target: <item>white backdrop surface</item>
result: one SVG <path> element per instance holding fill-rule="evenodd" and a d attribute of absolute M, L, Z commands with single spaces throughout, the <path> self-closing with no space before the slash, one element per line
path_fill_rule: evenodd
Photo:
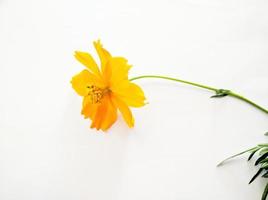
<path fill-rule="evenodd" d="M 247 163 L 244 159 L 237 159 L 222 168 L 216 168 L 216 164 L 225 157 L 268 140 L 263 134 L 268 130 L 267 115 L 234 98 L 210 99 L 212 92 L 162 80 L 142 80 L 136 81 L 145 91 L 149 104 L 142 108 L 133 110 L 136 120 L 135 128 L 129 129 L 120 117 L 116 124 L 105 134 L 89 129 L 89 122 L 80 115 L 81 99 L 71 88 L 70 81 L 72 76 L 82 70 L 83 66 L 74 59 L 73 54 L 74 50 L 90 51 L 96 57 L 92 44 L 92 40 L 101 39 L 105 47 L 114 55 L 125 56 L 133 66 L 129 77 L 145 74 L 162 74 L 190 80 L 221 88 L 231 89 L 244 95 L 264 106 L 268 107 L 268 2 L 264 0 L 259 1 L 241 0 L 127 0 L 78 0 L 74 1 L 58 0 L 0 0 L 0 200 L 149 200 L 205 200 L 209 199 L 226 200 L 245 200 L 260 199 L 266 181 L 259 179 L 250 186 L 246 184 L 256 171 L 251 162 Z"/>

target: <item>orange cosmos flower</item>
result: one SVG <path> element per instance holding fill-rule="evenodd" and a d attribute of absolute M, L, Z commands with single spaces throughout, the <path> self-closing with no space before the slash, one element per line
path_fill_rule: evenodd
<path fill-rule="evenodd" d="M 128 107 L 139 107 L 144 106 L 145 97 L 141 88 L 137 85 L 131 82 L 128 78 L 128 72 L 131 67 L 123 57 L 114 57 L 105 49 L 101 45 L 100 41 L 96 41 L 94 45 L 100 59 L 101 67 L 100 69 L 91 55 L 87 53 L 78 51 L 75 52 L 75 58 L 85 66 L 86 68 L 72 78 L 71 83 L 73 88 L 79 95 L 83 97 L 82 109 L 81 113 L 86 118 L 92 119 L 91 128 L 100 129 L 104 131 L 108 129 L 117 119 L 117 109 L 121 112 L 125 121 L 129 127 L 134 127 L 134 119 L 131 111 Z"/>

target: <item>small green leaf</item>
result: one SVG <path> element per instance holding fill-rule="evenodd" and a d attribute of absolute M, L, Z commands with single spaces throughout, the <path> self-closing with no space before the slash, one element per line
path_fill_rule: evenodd
<path fill-rule="evenodd" d="M 265 164 L 264 162 L 261 166 L 261 168 L 266 169 L 267 169 L 268 165 L 267 161 Z"/>
<path fill-rule="evenodd" d="M 246 153 L 251 152 L 252 152 L 258 149 L 259 151 L 260 147 L 256 146 L 258 147 L 255 147 L 251 148 L 239 153 L 229 157 L 224 160 L 217 165 L 217 167 L 221 166 L 222 165 L 227 161 L 231 159 Z"/>
<path fill-rule="evenodd" d="M 260 175 L 263 170 L 261 167 L 257 172 L 252 178 L 249 183 L 250 184 Z"/>
<path fill-rule="evenodd" d="M 266 200 L 268 193 L 268 184 L 267 184 L 264 190 L 261 200 Z"/>
<path fill-rule="evenodd" d="M 268 162 L 268 158 L 266 158 L 259 163 L 262 164 Z"/>
<path fill-rule="evenodd" d="M 229 90 L 223 89 L 219 89 L 217 90 L 215 95 L 211 96 L 211 98 L 215 98 L 224 97 L 229 95 L 231 91 Z"/>
<path fill-rule="evenodd" d="M 267 171 L 261 176 L 264 178 L 268 178 L 268 171 Z"/>
<path fill-rule="evenodd" d="M 268 147 L 264 148 L 259 152 L 259 155 L 262 155 L 268 152 Z"/>
<path fill-rule="evenodd" d="M 257 165 L 268 156 L 268 152 L 265 153 L 256 160 L 255 165 L 256 166 Z"/>
<path fill-rule="evenodd" d="M 252 160 L 251 159 L 258 150 L 259 152 L 259 149 L 257 149 L 253 151 L 252 152 L 248 158 L 248 161 Z"/>
<path fill-rule="evenodd" d="M 259 147 L 263 148 L 264 147 L 268 147 L 268 143 L 264 143 L 262 144 L 258 144 Z"/>
<path fill-rule="evenodd" d="M 229 94 L 220 93 L 222 94 L 217 94 L 210 97 L 212 98 L 218 98 L 227 96 Z"/>

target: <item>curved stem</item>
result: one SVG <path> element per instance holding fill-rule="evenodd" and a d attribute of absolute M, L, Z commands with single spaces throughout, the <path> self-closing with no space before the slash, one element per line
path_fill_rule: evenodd
<path fill-rule="evenodd" d="M 144 78 L 158 78 L 163 79 L 170 80 L 183 83 L 191 85 L 205 89 L 210 90 L 216 92 L 218 91 L 218 89 L 208 86 L 192 82 L 188 81 L 175 78 L 168 77 L 164 76 L 154 75 L 142 75 L 144 76 L 140 76 L 132 78 L 129 80 L 131 81 Z"/>
<path fill-rule="evenodd" d="M 179 82 L 197 87 L 209 90 L 217 93 L 213 96 L 211 97 L 221 97 L 228 96 L 228 95 L 241 100 L 251 105 L 267 114 L 268 114 L 268 110 L 250 100 L 244 97 L 229 90 L 221 89 L 219 89 L 201 84 L 188 81 L 170 77 L 157 75 L 145 75 L 141 76 L 138 76 L 130 79 L 130 81 L 133 81 L 138 79 L 149 78 L 153 78 L 164 79 Z"/>
<path fill-rule="evenodd" d="M 262 111 L 268 114 L 268 110 L 264 108 L 250 100 L 240 95 L 230 91 L 229 95 L 236 98 L 248 103 L 249 104 Z"/>

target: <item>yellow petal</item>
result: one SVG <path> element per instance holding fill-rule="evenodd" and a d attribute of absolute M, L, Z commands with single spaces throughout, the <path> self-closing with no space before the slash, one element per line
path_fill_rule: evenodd
<path fill-rule="evenodd" d="M 104 131 L 105 131 L 109 128 L 110 128 L 112 124 L 116 121 L 117 117 L 117 110 L 116 108 L 111 101 L 111 100 L 110 98 L 107 102 L 107 107 L 106 114 L 103 118 L 101 125 L 101 129 Z"/>
<path fill-rule="evenodd" d="M 97 109 L 97 110 L 94 117 L 93 117 L 91 125 L 91 128 L 96 128 L 98 131 L 101 127 L 101 126 L 103 119 L 105 116 L 107 111 L 108 105 L 106 101 L 101 102 L 98 106 Z"/>
<path fill-rule="evenodd" d="M 120 82 L 128 79 L 128 73 L 131 67 L 132 66 L 127 63 L 128 62 L 127 59 L 126 59 L 122 57 L 112 57 L 107 64 L 106 69 L 106 75 L 107 73 L 106 78 L 109 79 L 109 84 L 111 88 L 118 85 Z"/>
<path fill-rule="evenodd" d="M 91 85 L 94 85 L 100 87 L 104 87 L 104 84 L 102 80 L 95 75 L 91 73 L 87 70 L 83 70 L 78 74 L 73 77 L 71 81 L 72 86 L 75 91 L 80 95 L 82 96 L 86 96 L 88 94 L 89 90 L 87 87 Z"/>
<path fill-rule="evenodd" d="M 91 85 L 92 83 L 92 76 L 93 76 L 89 71 L 85 70 L 82 71 L 76 75 L 72 78 L 71 83 L 73 88 L 78 94 L 82 96 L 86 96 L 87 95 L 89 90 L 88 90 L 87 86 Z"/>
<path fill-rule="evenodd" d="M 132 83 L 128 80 L 124 80 L 126 81 L 121 82 L 116 86 L 112 88 L 112 92 L 129 106 L 134 107 L 141 107 L 145 105 L 144 101 L 146 100 L 143 90 L 137 85 L 133 83 Z"/>
<path fill-rule="evenodd" d="M 100 104 L 94 104 L 97 105 L 95 112 L 96 113 L 93 113 L 94 111 L 92 110 L 91 110 L 94 115 L 92 119 L 91 129 L 92 128 L 96 128 L 97 130 L 101 129 L 101 130 L 105 131 L 109 128 L 110 128 L 112 124 L 116 121 L 117 117 L 117 109 L 113 104 L 109 96 L 105 96 Z M 91 108 L 93 108 L 92 106 Z"/>
<path fill-rule="evenodd" d="M 98 41 L 96 41 L 94 42 L 94 46 L 97 52 L 100 59 L 102 72 L 104 72 L 106 67 L 106 65 L 111 56 L 109 52 L 105 49 L 103 48 L 101 43 L 99 39 Z"/>
<path fill-rule="evenodd" d="M 127 105 L 121 100 L 117 97 L 113 95 L 112 97 L 112 101 L 114 104 L 119 110 L 123 116 L 123 117 L 125 121 L 128 125 L 130 128 L 134 126 L 134 123 L 135 121 L 131 111 Z"/>
<path fill-rule="evenodd" d="M 91 55 L 85 52 L 75 51 L 75 55 L 74 55 L 76 59 L 89 69 L 92 73 L 98 76 L 100 75 L 100 72 L 98 67 L 96 63 Z"/>
<path fill-rule="evenodd" d="M 100 104 L 96 104 L 92 103 L 91 97 L 90 96 L 86 96 L 85 98 L 84 96 L 82 110 L 81 109 L 81 114 L 84 115 L 85 118 L 90 118 L 92 120 L 95 115 L 97 111 L 97 109 L 99 105 Z"/>

